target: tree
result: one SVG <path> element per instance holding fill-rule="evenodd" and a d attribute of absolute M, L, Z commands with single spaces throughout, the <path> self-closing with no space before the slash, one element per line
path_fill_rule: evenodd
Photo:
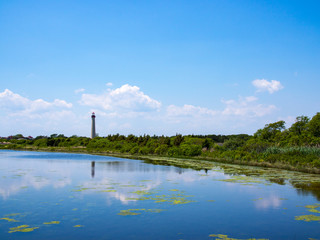
<path fill-rule="evenodd" d="M 282 132 L 281 131 L 285 129 L 285 121 L 279 121 L 277 122 L 268 124 L 267 123 L 263 129 L 259 129 L 254 135 L 257 139 L 258 138 L 269 141 L 273 141 L 278 134 Z"/>
<path fill-rule="evenodd" d="M 207 137 L 204 142 L 202 144 L 202 148 L 204 148 L 209 149 L 211 144 L 210 143 L 209 139 Z"/>
<path fill-rule="evenodd" d="M 289 131 L 295 134 L 296 135 L 300 135 L 306 130 L 307 130 L 308 123 L 310 119 L 308 118 L 310 117 L 304 116 L 299 116 L 296 118 L 296 122 L 293 124 L 292 125 L 289 129 Z"/>
<path fill-rule="evenodd" d="M 179 145 L 183 142 L 184 138 L 181 134 L 176 134 L 176 137 L 174 139 L 174 146 L 181 146 Z"/>
<path fill-rule="evenodd" d="M 307 125 L 308 129 L 308 130 L 312 135 L 316 137 L 320 137 L 320 112 L 318 112 L 309 122 Z"/>

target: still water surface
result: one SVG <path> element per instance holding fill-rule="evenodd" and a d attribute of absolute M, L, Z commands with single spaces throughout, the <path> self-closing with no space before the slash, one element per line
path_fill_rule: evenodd
<path fill-rule="evenodd" d="M 154 239 L 229 239 L 225 235 L 233 239 L 316 239 L 320 240 L 320 181 L 319 176 L 284 171 L 214 164 L 211 170 L 203 170 L 199 171 L 171 166 L 153 165 L 140 160 L 130 160 L 111 157 L 80 154 L 30 152 L 15 151 L 0 151 L 0 239 Z"/>

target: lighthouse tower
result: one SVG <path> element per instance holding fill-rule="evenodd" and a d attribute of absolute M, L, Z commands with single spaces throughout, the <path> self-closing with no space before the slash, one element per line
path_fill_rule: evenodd
<path fill-rule="evenodd" d="M 95 138 L 96 137 L 95 122 L 95 117 L 96 117 L 94 112 L 93 112 L 91 117 L 92 119 L 91 135 L 91 138 Z"/>

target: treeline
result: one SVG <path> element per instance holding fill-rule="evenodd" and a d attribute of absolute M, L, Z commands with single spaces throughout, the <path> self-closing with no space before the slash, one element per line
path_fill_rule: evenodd
<path fill-rule="evenodd" d="M 285 166 L 292 166 L 296 168 L 315 168 L 320 169 L 320 112 L 311 118 L 304 116 L 300 116 L 296 118 L 296 122 L 286 129 L 284 120 L 268 124 L 263 128 L 258 130 L 254 135 L 241 134 L 237 135 L 190 135 L 182 136 L 180 133 L 170 137 L 166 136 L 152 136 L 146 135 L 140 136 L 130 135 L 126 136 L 118 134 L 105 137 L 97 137 L 93 139 L 75 136 L 67 137 L 63 135 L 53 134 L 49 137 L 45 136 L 39 136 L 34 139 L 24 139 L 19 135 L 14 136 L 9 140 L 1 139 L 2 143 L 0 148 L 13 149 L 35 149 L 66 150 L 102 153 L 118 154 L 145 155 L 153 155 L 175 157 L 193 157 L 219 161 L 270 166 L 270 165 Z"/>

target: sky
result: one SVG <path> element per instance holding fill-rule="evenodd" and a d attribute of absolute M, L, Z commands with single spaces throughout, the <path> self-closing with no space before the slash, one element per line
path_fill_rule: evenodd
<path fill-rule="evenodd" d="M 27 136 L 50 135 L 55 133 L 67 135 L 90 136 L 92 111 L 96 113 L 96 130 L 100 137 L 110 134 L 160 135 L 191 134 L 252 134 L 269 123 L 284 120 L 288 127 L 301 115 L 312 117 L 320 110 L 320 26 L 320 1 L 248 0 L 213 0 L 191 1 L 187 0 L 135 1 L 86 1 L 76 0 L 34 1 L 0 0 L 0 136 L 19 134 Z"/>

